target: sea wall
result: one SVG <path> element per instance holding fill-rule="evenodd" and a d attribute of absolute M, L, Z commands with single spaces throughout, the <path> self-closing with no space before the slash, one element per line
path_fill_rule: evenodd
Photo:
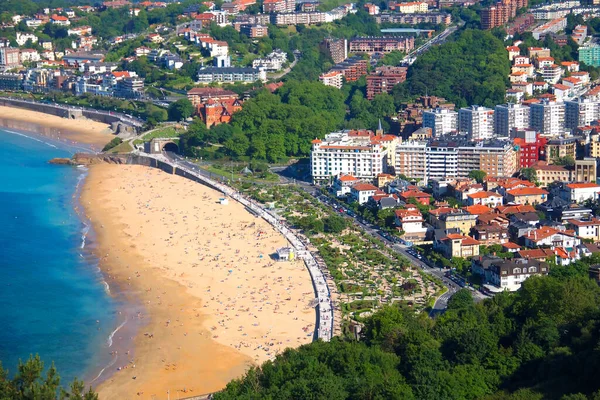
<path fill-rule="evenodd" d="M 50 104 L 24 100 L 4 98 L 0 98 L 0 106 L 21 108 L 69 119 L 73 119 L 86 118 L 113 126 L 113 130 L 117 131 L 116 127 L 121 124 L 133 131 L 141 128 L 144 122 L 132 119 L 118 113 L 113 113 L 109 111 L 97 110 L 74 107 L 58 104 Z M 128 130 L 124 128 L 119 128 L 122 130 Z"/>

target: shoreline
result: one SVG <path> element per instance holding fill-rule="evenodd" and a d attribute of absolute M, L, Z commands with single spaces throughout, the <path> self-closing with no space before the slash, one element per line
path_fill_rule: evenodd
<path fill-rule="evenodd" d="M 97 152 L 105 145 L 116 136 L 112 132 L 110 125 L 87 119 L 82 119 L 72 120 L 52 115 L 16 107 L 0 106 L 0 129 L 10 130 L 30 133 L 35 136 L 40 137 L 45 137 L 54 140 L 72 148 L 76 148 L 80 151 Z"/>
<path fill-rule="evenodd" d="M 101 260 L 95 253 L 96 242 L 94 228 L 90 221 L 86 218 L 80 197 L 90 170 L 86 167 L 82 167 L 76 182 L 72 188 L 71 205 L 81 226 L 81 235 L 78 244 L 78 256 L 85 260 L 85 265 L 89 268 L 96 269 L 99 280 L 103 285 L 107 296 L 111 297 L 115 302 L 115 313 L 121 314 L 122 307 L 126 311 L 125 323 L 128 319 L 129 314 L 127 311 L 131 306 L 125 299 L 117 286 L 110 287 L 106 281 L 106 276 L 99 266 Z M 34 131 L 28 131 L 15 128 L 6 128 L 0 125 L 0 134 L 15 135 L 21 136 L 73 154 L 81 151 L 96 153 L 90 145 L 73 141 L 68 141 L 62 138 Z M 100 382 L 107 378 L 107 374 L 102 373 L 109 367 L 106 365 L 96 366 L 91 363 L 85 371 L 81 371 L 77 374 L 78 378 L 83 380 L 87 388 L 95 381 Z M 97 354 L 102 351 L 108 342 L 108 336 L 102 340 L 103 345 L 92 350 Z M 136 332 L 137 326 L 131 323 L 129 329 L 132 335 Z M 38 124 L 30 124 L 29 128 L 35 128 Z M 111 335 L 115 334 L 117 330 L 113 330 Z M 114 358 L 109 365 L 115 362 Z M 117 324 L 122 323 L 118 320 Z"/>
<path fill-rule="evenodd" d="M 98 253 L 101 257 L 100 265 L 111 288 L 120 282 L 129 294 L 141 300 L 146 310 L 138 315 L 143 324 L 126 359 L 128 363 L 122 366 L 120 361 L 111 368 L 122 367 L 96 388 L 101 398 L 166 398 L 165 392 L 179 390 L 184 397 L 221 390 L 231 379 L 240 377 L 249 367 L 270 359 L 287 347 L 295 347 L 313 341 L 315 310 L 306 306 L 314 297 L 312 282 L 303 262 L 275 263 L 268 256 L 287 241 L 266 222 L 248 213 L 240 204 L 218 205 L 219 193 L 201 184 L 192 185 L 184 178 L 143 166 L 120 166 L 99 164 L 91 166 L 82 197 L 82 202 L 98 236 Z M 214 218 L 218 221 L 238 221 L 231 224 L 203 222 Z M 199 225 L 195 228 L 189 226 L 190 218 Z"/>
<path fill-rule="evenodd" d="M 86 215 L 81 196 L 83 190 L 89 174 L 89 167 L 83 167 L 81 178 L 79 179 L 72 197 L 73 208 L 83 226 L 81 240 L 81 256 L 88 261 L 90 267 L 96 268 L 103 284 L 105 293 L 115 301 L 116 311 L 116 326 L 111 332 L 109 336 L 103 340 L 103 345 L 96 350 L 97 352 L 110 351 L 111 359 L 107 364 L 95 367 L 91 365 L 80 377 L 85 383 L 86 387 L 100 384 L 111 377 L 108 369 L 118 361 L 118 351 L 125 354 L 126 348 L 132 347 L 132 339 L 142 326 L 133 319 L 135 314 L 133 310 L 137 308 L 143 308 L 143 305 L 134 299 L 128 298 L 122 287 L 116 284 L 110 285 L 107 281 L 107 276 L 100 266 L 101 261 L 97 251 L 97 237 L 92 222 Z M 131 340 L 120 341 L 114 348 L 114 336 L 118 333 Z"/>

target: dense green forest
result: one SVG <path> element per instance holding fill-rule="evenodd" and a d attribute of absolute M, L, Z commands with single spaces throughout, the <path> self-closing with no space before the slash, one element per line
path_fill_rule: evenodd
<path fill-rule="evenodd" d="M 47 369 L 44 377 L 44 365 L 39 356 L 32 356 L 25 362 L 20 362 L 15 373 L 13 378 L 9 378 L 9 370 L 3 369 L 0 363 L 0 399 L 5 400 L 51 400 L 58 399 L 63 400 L 67 399 L 78 400 L 98 400 L 98 395 L 89 388 L 86 392 L 84 382 L 76 379 L 72 382 L 67 390 L 60 386 L 61 379 L 56 369 L 53 364 Z"/>
<path fill-rule="evenodd" d="M 252 98 L 244 103 L 243 110 L 234 113 L 230 124 L 223 124 L 207 129 L 199 119 L 193 122 L 186 133 L 181 138 L 181 146 L 186 155 L 195 157 L 214 158 L 230 157 L 234 159 L 254 159 L 275 162 L 283 161 L 290 157 L 307 156 L 310 152 L 312 139 L 323 137 L 330 132 L 344 128 L 360 128 L 377 129 L 378 119 L 394 115 L 396 110 L 392 96 L 385 94 L 377 95 L 372 102 L 364 98 L 365 78 L 348 86 L 343 91 L 315 82 L 290 80 L 274 93 L 262 89 Z M 216 153 L 205 149 L 215 144 L 222 145 Z"/>
<path fill-rule="evenodd" d="M 600 383 L 595 376 L 600 363 L 600 287 L 586 276 L 587 272 L 567 267 L 559 267 L 560 272 L 547 277 L 531 277 L 525 281 L 521 290 L 515 293 L 506 292 L 480 303 L 474 303 L 468 290 L 463 289 L 451 298 L 446 312 L 432 320 L 425 313 L 415 314 L 412 309 L 392 306 L 383 309 L 367 320 L 359 342 L 336 338 L 330 343 L 315 342 L 295 350 L 288 350 L 271 362 L 250 370 L 244 378 L 230 382 L 224 391 L 216 395 L 214 399 L 417 399 L 421 400 L 458 399 L 518 400 L 545 399 L 600 399 Z"/>
<path fill-rule="evenodd" d="M 503 42 L 488 31 L 467 29 L 456 34 L 456 39 L 439 46 L 435 46 L 419 57 L 409 70 L 406 82 L 394 88 L 394 96 L 397 102 L 405 102 L 413 96 L 427 93 L 433 95 L 444 97 L 459 107 L 463 107 L 474 104 L 491 107 L 504 103 L 505 91 L 508 85 L 508 77 L 510 73 L 510 62 Z"/>

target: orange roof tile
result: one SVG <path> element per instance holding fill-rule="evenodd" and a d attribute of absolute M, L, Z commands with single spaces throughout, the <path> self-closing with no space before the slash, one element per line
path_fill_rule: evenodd
<path fill-rule="evenodd" d="M 502 247 L 506 248 L 507 249 L 520 249 L 521 247 L 521 246 L 512 242 L 508 242 L 503 244 L 502 243 Z"/>
<path fill-rule="evenodd" d="M 351 175 L 341 175 L 338 179 L 343 182 L 347 182 L 359 180 L 357 178 Z"/>
<path fill-rule="evenodd" d="M 471 206 L 468 206 L 463 208 L 464 210 L 473 215 L 479 215 L 491 213 L 494 211 L 492 209 L 486 206 L 482 205 L 475 205 Z"/>
<path fill-rule="evenodd" d="M 517 252 L 518 255 L 522 258 L 531 259 L 529 258 L 538 259 L 544 259 L 550 256 L 554 255 L 554 254 L 551 250 L 547 249 L 533 249 L 529 250 L 522 250 Z"/>
<path fill-rule="evenodd" d="M 371 184 L 364 183 L 360 183 L 353 186 L 352 189 L 356 191 L 377 191 L 378 189 L 377 187 Z"/>
<path fill-rule="evenodd" d="M 575 189 L 594 188 L 599 188 L 600 190 L 600 185 L 593 183 L 570 183 L 572 184 L 567 184 L 566 186 L 571 189 Z"/>
<path fill-rule="evenodd" d="M 421 198 L 425 197 L 429 198 L 430 196 L 429 194 L 421 191 L 415 190 L 411 190 L 407 191 L 400 193 L 400 196 L 404 198 L 414 197 L 417 198 Z"/>
<path fill-rule="evenodd" d="M 549 193 L 545 190 L 540 188 L 534 187 L 528 188 L 530 187 L 526 188 L 521 188 L 510 190 L 507 191 L 507 193 L 512 195 L 515 196 L 538 195 L 546 195 Z"/>

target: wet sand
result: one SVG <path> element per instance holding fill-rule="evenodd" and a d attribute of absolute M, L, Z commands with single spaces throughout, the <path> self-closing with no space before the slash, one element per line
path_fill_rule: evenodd
<path fill-rule="evenodd" d="M 106 144 L 115 137 L 111 131 L 109 125 L 86 119 L 80 119 L 74 120 L 28 110 L 24 109 L 0 106 L 0 128 L 4 128 L 30 132 L 40 135 L 46 136 L 72 145 L 79 143 L 86 145 L 98 152 Z"/>
<path fill-rule="evenodd" d="M 112 375 L 97 388 L 101 399 L 167 398 L 167 390 L 172 398 L 186 397 L 220 390 L 231 379 L 241 376 L 249 366 L 262 363 L 288 347 L 295 347 L 312 341 L 316 310 L 308 306 L 314 295 L 309 275 L 301 261 L 277 262 L 270 257 L 278 247 L 287 246 L 287 241 L 263 220 L 255 217 L 233 200 L 227 205 L 219 205 L 220 193 L 184 178 L 141 166 L 93 165 L 80 198 L 97 236 L 97 252 L 109 285 L 120 288 L 133 302 L 145 306 L 133 314 L 134 322 L 141 325 L 128 355 L 121 350 L 116 363 L 105 372 Z M 117 349 L 119 341 L 128 341 L 117 333 L 113 339 Z"/>

